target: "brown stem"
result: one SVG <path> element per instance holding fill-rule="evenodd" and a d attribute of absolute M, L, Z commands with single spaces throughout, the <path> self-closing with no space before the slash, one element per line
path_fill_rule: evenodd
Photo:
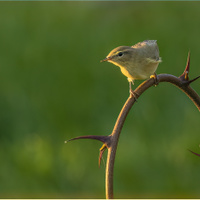
<path fill-rule="evenodd" d="M 113 199 L 113 180 L 114 164 L 117 147 L 120 134 L 126 118 L 131 108 L 135 102 L 135 98 L 131 94 L 125 103 L 118 117 L 116 122 L 112 133 L 110 136 L 110 145 L 108 148 L 107 162 L 106 169 L 106 185 L 105 183 L 106 189 L 106 198 L 109 199 Z M 191 82 L 181 77 L 179 78 L 175 76 L 168 74 L 161 74 L 157 76 L 157 82 L 169 82 L 173 84 L 179 88 L 191 99 L 198 109 L 200 112 L 200 98 L 198 95 L 189 85 Z M 133 92 L 137 94 L 137 98 L 139 98 L 142 93 L 146 91 L 149 87 L 154 86 L 155 82 L 156 81 L 152 78 L 144 82 L 135 89 Z"/>
<path fill-rule="evenodd" d="M 134 103 L 135 102 L 135 98 L 131 95 L 130 96 L 124 105 L 119 115 L 115 125 L 113 131 L 111 135 L 111 143 L 110 147 L 108 147 L 107 161 L 106 168 L 106 186 L 105 184 L 106 190 L 106 198 L 109 199 L 113 199 L 113 178 L 114 164 L 116 151 L 120 133 L 127 115 L 130 109 Z"/>

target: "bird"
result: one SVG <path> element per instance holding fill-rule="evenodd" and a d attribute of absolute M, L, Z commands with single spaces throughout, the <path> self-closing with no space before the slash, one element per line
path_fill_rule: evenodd
<path fill-rule="evenodd" d="M 120 67 L 122 74 L 126 76 L 128 80 L 129 84 L 129 90 L 131 94 L 135 95 L 131 87 L 135 80 L 142 80 L 147 79 L 150 77 L 154 77 L 156 81 L 157 80 L 156 71 L 159 64 L 163 60 L 159 56 L 159 49 L 157 44 L 157 40 L 145 40 L 142 42 L 140 42 L 132 46 L 120 46 L 115 48 L 107 55 L 105 59 L 101 60 L 101 62 L 105 62 L 106 61 L 112 63 L 117 66 Z"/>

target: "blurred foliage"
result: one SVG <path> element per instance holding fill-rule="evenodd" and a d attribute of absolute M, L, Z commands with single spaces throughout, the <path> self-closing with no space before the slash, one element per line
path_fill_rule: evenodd
<path fill-rule="evenodd" d="M 102 135 L 110 134 L 119 113 L 125 101 L 129 97 L 128 82 L 117 67 L 109 63 L 100 63 L 110 50 L 121 45 L 131 45 L 146 39 L 157 39 L 163 61 L 159 66 L 157 73 L 168 73 L 178 76 L 183 72 L 186 63 L 188 50 L 191 50 L 191 68 L 190 77 L 193 78 L 200 74 L 199 62 L 200 30 L 200 2 L 0 2 L 0 110 L 0 157 L 1 161 L 0 170 L 0 198 L 104 198 L 104 164 L 98 169 L 98 155 L 101 144 L 97 141 L 86 140 L 70 142 L 64 145 L 64 141 L 73 137 L 87 134 Z M 199 112 L 187 96 L 173 86 L 167 83 L 163 83 L 156 87 L 151 88 L 142 95 L 129 114 L 121 135 L 115 163 L 114 189 L 116 198 L 200 198 L 200 159 L 186 149 L 190 149 L 198 153 L 200 141 L 199 128 L 200 117 Z M 200 84 L 199 80 L 191 85 L 200 95 Z M 142 82 L 137 80 L 136 86 Z"/>

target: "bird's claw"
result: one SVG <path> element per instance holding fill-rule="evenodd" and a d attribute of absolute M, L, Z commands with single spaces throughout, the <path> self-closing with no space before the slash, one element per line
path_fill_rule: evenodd
<path fill-rule="evenodd" d="M 139 96 L 136 92 L 131 89 L 130 90 L 130 97 L 134 97 L 135 99 L 136 102 Z"/>
<path fill-rule="evenodd" d="M 149 77 L 154 79 L 154 83 L 156 87 L 159 83 L 158 78 L 158 77 L 156 73 L 155 73 Z"/>
<path fill-rule="evenodd" d="M 132 83 L 134 86 L 134 82 L 132 79 L 131 82 L 128 78 L 129 82 L 129 91 L 131 99 L 133 97 L 134 97 L 136 102 L 138 100 L 136 99 L 140 96 L 134 91 L 133 92 L 131 85 L 132 87 Z"/>

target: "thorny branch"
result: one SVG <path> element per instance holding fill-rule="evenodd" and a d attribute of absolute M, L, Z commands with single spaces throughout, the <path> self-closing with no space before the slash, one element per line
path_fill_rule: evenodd
<path fill-rule="evenodd" d="M 129 98 L 128 98 L 123 107 L 118 117 L 112 132 L 109 136 L 93 136 L 95 135 L 82 136 L 71 139 L 65 142 L 67 142 L 72 140 L 83 139 L 94 139 L 103 142 L 103 146 L 100 148 L 99 161 L 99 166 L 100 164 L 103 153 L 107 148 L 108 150 L 106 168 L 105 186 L 106 188 L 106 198 L 108 199 L 112 199 L 113 197 L 113 178 L 114 164 L 117 147 L 120 134 L 126 118 L 130 110 L 135 102 L 136 102 L 135 95 L 130 94 Z M 164 82 L 168 82 L 176 86 L 184 92 L 193 102 L 199 111 L 200 111 L 200 98 L 198 94 L 190 87 L 190 84 L 199 78 L 200 78 L 200 76 L 197 77 L 191 80 L 189 80 L 189 76 L 188 76 L 190 68 L 190 54 L 189 52 L 186 67 L 182 75 L 178 77 L 168 74 L 160 74 L 156 76 L 156 85 L 159 83 Z M 134 94 L 137 94 L 137 99 L 150 87 L 155 85 L 155 78 L 150 78 L 141 84 L 134 90 Z M 194 153 L 193 151 L 189 150 L 190 151 L 194 154 L 198 156 L 200 156 L 200 154 Z"/>

